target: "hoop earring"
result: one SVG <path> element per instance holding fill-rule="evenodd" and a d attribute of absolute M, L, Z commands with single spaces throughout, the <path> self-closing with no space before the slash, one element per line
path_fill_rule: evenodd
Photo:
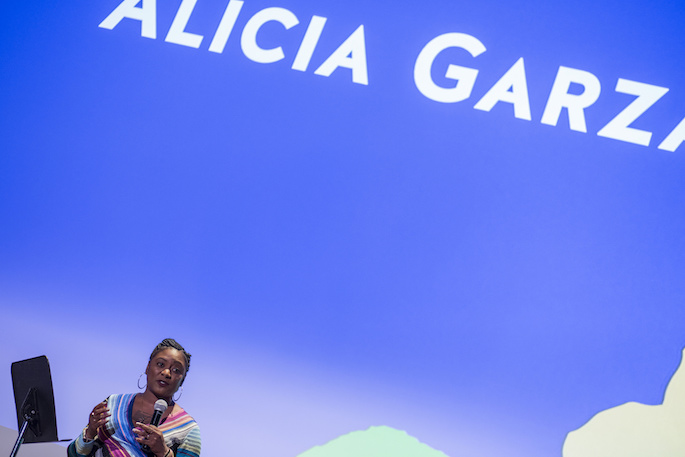
<path fill-rule="evenodd" d="M 142 373 L 139 377 L 137 383 L 138 388 L 141 390 L 145 389 L 147 387 L 147 383 L 145 384 L 146 385 L 141 387 L 140 385 L 140 381 L 143 376 L 145 376 L 145 373 Z"/>
<path fill-rule="evenodd" d="M 183 387 L 181 384 L 180 388 L 180 392 L 181 392 L 178 397 L 179 398 L 174 399 L 172 396 L 172 399 L 175 403 L 176 402 L 181 398 L 183 391 Z"/>

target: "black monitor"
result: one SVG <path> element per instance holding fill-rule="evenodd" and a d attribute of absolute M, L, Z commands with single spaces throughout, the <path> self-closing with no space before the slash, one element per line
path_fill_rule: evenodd
<path fill-rule="evenodd" d="M 48 360 L 45 355 L 12 363 L 11 370 L 18 424 L 20 435 L 17 441 L 16 449 L 22 443 L 49 442 L 58 440 L 52 382 Z"/>

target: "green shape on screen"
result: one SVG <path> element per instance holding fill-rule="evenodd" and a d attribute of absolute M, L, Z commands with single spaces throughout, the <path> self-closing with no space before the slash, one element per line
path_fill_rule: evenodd
<path fill-rule="evenodd" d="M 363 431 L 355 431 L 335 439 L 322 446 L 317 446 L 299 455 L 298 457 L 448 457 L 442 452 L 434 449 L 402 431 L 385 426 L 375 426 Z"/>

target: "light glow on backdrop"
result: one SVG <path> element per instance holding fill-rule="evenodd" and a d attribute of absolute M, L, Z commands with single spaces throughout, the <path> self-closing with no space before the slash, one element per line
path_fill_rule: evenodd
<path fill-rule="evenodd" d="M 560 456 L 566 435 L 600 412 L 631 401 L 659 405 L 685 348 L 684 136 L 683 10 L 672 3 L 604 2 L 314 2 L 310 0 L 78 1 L 63 5 L 43 1 L 12 3 L 0 21 L 0 211 L 0 336 L 3 365 L 45 353 L 51 359 L 60 437 L 75 437 L 93 405 L 110 393 L 131 392 L 152 348 L 161 338 L 176 337 L 194 356 L 181 404 L 199 421 L 203 436 L 203 456 L 295 456 L 343 435 L 381 425 L 403 431 L 449 456 Z M 0 425 L 16 428 L 9 375 L 0 378 Z"/>

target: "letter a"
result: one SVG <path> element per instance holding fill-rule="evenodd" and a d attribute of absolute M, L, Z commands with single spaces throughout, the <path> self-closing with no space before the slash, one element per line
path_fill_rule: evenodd
<path fill-rule="evenodd" d="M 524 62 L 522 56 L 479 101 L 473 108 L 488 112 L 500 101 L 512 103 L 514 107 L 514 117 L 531 121 L 531 115 L 525 71 Z"/>
<path fill-rule="evenodd" d="M 315 72 L 315 74 L 327 77 L 331 75 L 333 71 L 339 67 L 350 68 L 352 71 L 352 78 L 353 82 L 364 85 L 368 85 L 368 80 L 366 54 L 364 31 L 364 26 L 361 25 L 337 48 Z"/>
<path fill-rule="evenodd" d="M 668 151 L 673 152 L 685 141 L 685 117 L 674 129 L 658 147 L 659 149 Z"/>
<path fill-rule="evenodd" d="M 123 0 L 121 4 L 115 8 L 115 10 L 100 23 L 99 27 L 111 30 L 123 19 L 127 18 L 141 21 L 141 36 L 154 39 L 156 38 L 156 0 Z M 142 2 L 142 7 L 135 6 Z"/>

